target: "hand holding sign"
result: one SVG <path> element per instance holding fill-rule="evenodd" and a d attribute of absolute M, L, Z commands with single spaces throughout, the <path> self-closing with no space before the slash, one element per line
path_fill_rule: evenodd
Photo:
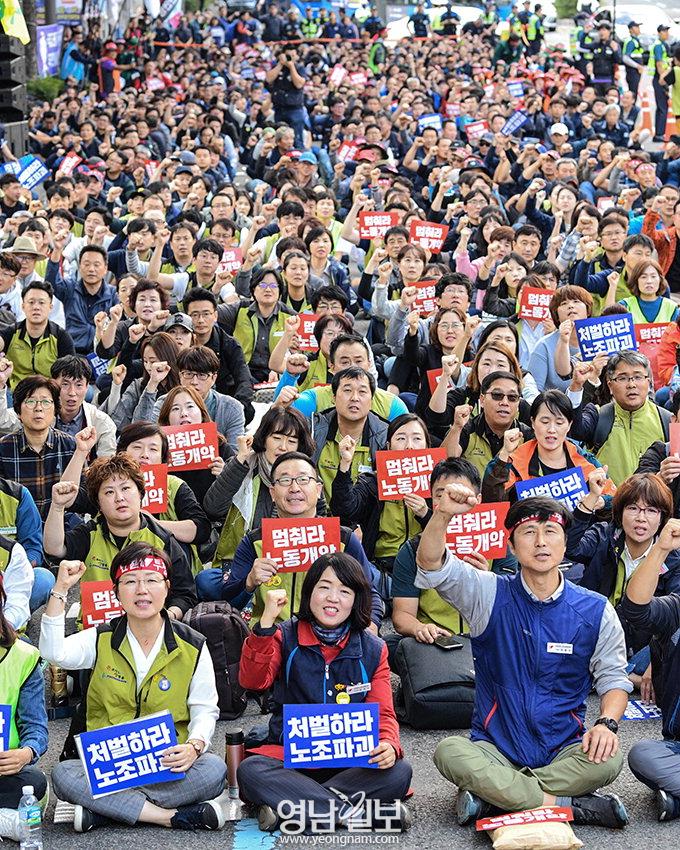
<path fill-rule="evenodd" d="M 381 741 L 376 748 L 372 750 L 370 755 L 369 764 L 375 764 L 380 769 L 387 769 L 392 767 L 396 761 L 396 753 L 392 744 L 386 741 Z"/>
<path fill-rule="evenodd" d="M 427 515 L 428 511 L 428 504 L 424 498 L 416 494 L 408 494 L 403 497 L 404 505 L 417 517 L 421 519 Z"/>
<path fill-rule="evenodd" d="M 274 589 L 266 592 L 265 605 L 260 621 L 261 628 L 269 628 L 274 625 L 288 601 L 287 593 L 285 589 Z"/>

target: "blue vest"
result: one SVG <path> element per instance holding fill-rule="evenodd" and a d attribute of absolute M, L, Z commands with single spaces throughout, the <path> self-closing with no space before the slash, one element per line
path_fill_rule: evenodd
<path fill-rule="evenodd" d="M 563 592 L 556 600 L 544 603 L 531 600 L 518 574 L 511 578 L 498 578 L 496 597 L 488 626 L 481 635 L 472 639 L 476 676 L 475 700 L 470 739 L 491 742 L 514 764 L 535 768 L 548 765 L 563 748 L 580 740 L 584 731 L 586 699 L 592 685 L 589 665 L 597 643 L 602 615 L 606 604 L 605 597 L 565 580 Z M 555 644 L 552 652 L 548 652 L 548 644 Z"/>
<path fill-rule="evenodd" d="M 282 743 L 282 716 L 284 704 L 300 704 L 335 703 L 337 694 L 344 690 L 342 686 L 371 682 L 381 659 L 384 642 L 367 631 L 352 633 L 345 646 L 333 661 L 327 666 L 319 645 L 303 646 L 298 643 L 298 619 L 294 617 L 279 624 L 282 632 L 282 663 L 281 672 L 273 686 L 272 696 L 275 705 L 269 725 L 269 743 Z M 364 703 L 367 693 L 354 693 L 349 696 L 352 703 Z"/>

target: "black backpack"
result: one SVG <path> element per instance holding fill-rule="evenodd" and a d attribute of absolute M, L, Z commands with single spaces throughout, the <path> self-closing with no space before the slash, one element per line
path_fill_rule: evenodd
<path fill-rule="evenodd" d="M 202 602 L 184 614 L 184 622 L 205 637 L 214 667 L 220 714 L 219 720 L 232 720 L 242 716 L 247 706 L 247 697 L 238 680 L 239 668 L 243 644 L 250 631 L 240 615 L 228 602 Z"/>

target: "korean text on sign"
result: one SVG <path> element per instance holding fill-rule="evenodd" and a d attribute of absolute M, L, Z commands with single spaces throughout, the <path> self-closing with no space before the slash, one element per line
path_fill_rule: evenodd
<path fill-rule="evenodd" d="M 655 705 L 645 703 L 641 700 L 629 700 L 623 715 L 623 720 L 657 720 L 662 719 L 662 714 L 660 709 Z"/>
<path fill-rule="evenodd" d="M 359 235 L 361 239 L 370 239 L 383 238 L 388 229 L 398 224 L 398 213 L 392 212 L 361 211 L 359 214 Z"/>
<path fill-rule="evenodd" d="M 435 390 L 443 376 L 443 370 L 440 368 L 427 371 L 428 384 L 432 394 Z M 449 388 L 454 390 L 455 386 L 450 378 L 449 383 Z"/>
<path fill-rule="evenodd" d="M 10 749 L 10 733 L 12 713 L 12 709 L 11 705 L 5 704 L 0 704 L 0 751 L 4 752 Z"/>
<path fill-rule="evenodd" d="M 552 291 L 538 288 L 523 286 L 520 292 L 518 318 L 532 321 L 543 321 L 550 318 L 549 304 L 554 293 Z"/>
<path fill-rule="evenodd" d="M 238 272 L 241 267 L 243 261 L 242 254 L 242 249 L 237 247 L 224 250 L 222 258 L 216 269 L 216 274 L 221 274 Z"/>
<path fill-rule="evenodd" d="M 477 140 L 489 130 L 487 121 L 482 120 L 467 123 L 464 127 L 464 131 L 469 141 L 473 141 Z"/>
<path fill-rule="evenodd" d="M 432 280 L 424 280 L 416 283 L 417 293 L 416 299 L 412 308 L 417 311 L 423 316 L 428 316 L 434 312 L 437 306 L 435 300 L 436 281 Z"/>
<path fill-rule="evenodd" d="M 302 519 L 275 519 L 265 518 L 262 522 L 262 549 L 263 557 L 270 558 L 279 564 L 279 572 L 289 572 L 306 571 L 320 556 L 340 551 L 340 523 L 338 517 L 319 517 Z"/>
<path fill-rule="evenodd" d="M 449 229 L 447 225 L 430 222 L 412 218 L 410 226 L 410 241 L 420 245 L 425 249 L 438 254 L 442 249 L 444 243 Z"/>
<path fill-rule="evenodd" d="M 297 335 L 299 343 L 300 350 L 305 351 L 318 351 L 319 346 L 314 334 L 314 330 L 316 323 L 319 319 L 319 315 L 311 313 L 299 313 L 300 324 L 297 331 Z"/>
<path fill-rule="evenodd" d="M 544 496 L 553 498 L 565 505 L 569 510 L 573 510 L 575 507 L 588 492 L 584 475 L 581 467 L 567 469 L 551 475 L 517 482 L 515 486 L 518 498 L 525 499 L 534 496 Z"/>
<path fill-rule="evenodd" d="M 213 421 L 199 424 L 174 426 L 162 426 L 169 443 L 169 468 L 184 471 L 207 468 L 219 456 L 218 447 L 217 425 Z"/>
<path fill-rule="evenodd" d="M 574 819 L 571 807 L 543 807 L 526 811 L 509 813 L 483 819 L 476 821 L 476 831 L 489 831 L 503 827 L 538 823 L 561 822 L 566 823 Z"/>
<path fill-rule="evenodd" d="M 507 531 L 504 524 L 510 505 L 507 501 L 500 503 L 486 503 L 478 505 L 469 512 L 452 517 L 447 528 L 446 539 L 447 548 L 459 558 L 477 551 L 489 560 L 505 557 L 507 549 Z"/>
<path fill-rule="evenodd" d="M 82 621 L 84 629 L 95 627 L 109 622 L 124 613 L 120 605 L 111 581 L 107 579 L 102 581 L 84 582 L 80 584 Z"/>
<path fill-rule="evenodd" d="M 379 721 L 379 707 L 375 702 L 320 705 L 284 704 L 283 732 L 284 752 L 284 768 L 331 767 L 377 767 L 368 763 L 371 751 L 378 745 Z"/>
<path fill-rule="evenodd" d="M 92 794 L 95 798 L 142 785 L 173 781 L 183 778 L 184 772 L 173 772 L 160 762 L 163 752 L 177 743 L 174 721 L 170 712 L 163 712 L 126 723 L 86 732 L 76 736 L 79 753 L 88 778 Z M 168 680 L 162 677 L 156 682 L 154 677 L 151 687 L 163 687 Z"/>
<path fill-rule="evenodd" d="M 430 475 L 435 465 L 440 461 L 446 459 L 446 450 L 442 448 L 429 449 L 396 451 L 377 451 L 376 456 L 376 466 L 378 486 L 378 493 L 380 501 L 402 500 L 404 496 L 414 494 L 427 498 L 430 494 Z"/>
<path fill-rule="evenodd" d="M 620 351 L 633 350 L 637 349 L 633 318 L 630 313 L 610 316 L 576 320 L 575 325 L 577 337 L 583 360 L 590 361 L 600 354 L 610 354 Z"/>
<path fill-rule="evenodd" d="M 142 509 L 152 514 L 158 514 L 163 513 L 167 510 L 168 502 L 168 468 L 166 464 L 142 466 L 145 485 L 145 494 L 142 504 Z"/>

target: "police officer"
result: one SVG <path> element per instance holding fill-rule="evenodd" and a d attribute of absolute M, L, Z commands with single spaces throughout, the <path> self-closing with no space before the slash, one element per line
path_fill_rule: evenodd
<path fill-rule="evenodd" d="M 424 11 L 423 2 L 417 3 L 416 12 L 410 16 L 408 23 L 412 25 L 412 29 L 413 35 L 417 38 L 425 38 L 429 35 L 430 25 L 430 21 L 429 17 Z"/>
<path fill-rule="evenodd" d="M 446 9 L 439 18 L 437 23 L 432 26 L 438 34 L 445 36 L 452 36 L 457 34 L 457 27 L 460 22 L 460 18 L 458 14 L 452 10 L 451 4 L 447 4 Z"/>
<path fill-rule="evenodd" d="M 662 24 L 657 27 L 658 37 L 649 54 L 648 68 L 653 77 L 653 87 L 656 105 L 655 118 L 655 129 L 654 142 L 663 142 L 666 128 L 668 108 L 668 87 L 661 79 L 667 72 L 671 65 L 671 57 L 668 49 L 669 27 Z"/>
<path fill-rule="evenodd" d="M 518 18 L 521 25 L 521 36 L 523 41 L 526 46 L 528 55 L 536 55 L 540 50 L 540 46 L 543 34 L 542 22 L 538 15 L 531 11 L 531 0 L 524 0 L 523 7 L 523 11 L 519 13 Z"/>
<path fill-rule="evenodd" d="M 641 69 L 643 66 L 643 48 L 639 37 L 640 33 L 640 23 L 632 21 L 628 23 L 629 35 L 624 41 L 622 50 L 623 54 L 623 61 L 626 67 L 626 80 L 629 89 L 633 94 L 636 99 L 641 76 Z"/>

